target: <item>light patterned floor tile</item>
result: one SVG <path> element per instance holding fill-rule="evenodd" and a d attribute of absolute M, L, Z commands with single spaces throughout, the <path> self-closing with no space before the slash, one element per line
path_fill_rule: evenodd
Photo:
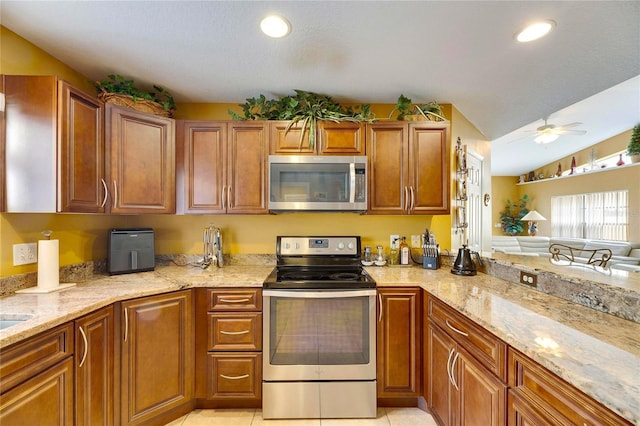
<path fill-rule="evenodd" d="M 182 426 L 187 417 L 187 415 L 185 415 L 165 425 L 168 426 Z"/>
<path fill-rule="evenodd" d="M 353 426 L 389 426 L 390 424 L 387 416 L 385 408 L 378 408 L 376 418 L 362 419 L 322 419 L 320 424 L 323 426 L 340 426 L 344 425 Z"/>
<path fill-rule="evenodd" d="M 256 409 L 197 409 L 188 414 L 186 419 L 181 426 L 251 426 Z"/>
<path fill-rule="evenodd" d="M 256 410 L 253 422 L 250 426 L 320 426 L 320 419 L 262 419 L 262 410 Z"/>
<path fill-rule="evenodd" d="M 386 408 L 387 416 L 391 426 L 413 426 L 417 425 L 424 426 L 437 426 L 436 422 L 430 414 L 425 412 L 418 408 Z"/>

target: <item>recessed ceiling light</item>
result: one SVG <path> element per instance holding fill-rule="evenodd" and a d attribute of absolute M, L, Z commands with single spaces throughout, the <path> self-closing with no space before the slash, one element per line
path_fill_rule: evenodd
<path fill-rule="evenodd" d="M 269 15 L 262 20 L 260 24 L 261 30 L 268 36 L 274 38 L 280 38 L 285 36 L 289 34 L 291 27 L 288 21 L 284 18 L 278 15 Z"/>
<path fill-rule="evenodd" d="M 518 33 L 516 37 L 519 42 L 527 42 L 531 41 L 536 40 L 548 34 L 556 25 L 555 21 L 551 20 L 546 20 L 544 21 L 536 22 L 528 26 Z"/>

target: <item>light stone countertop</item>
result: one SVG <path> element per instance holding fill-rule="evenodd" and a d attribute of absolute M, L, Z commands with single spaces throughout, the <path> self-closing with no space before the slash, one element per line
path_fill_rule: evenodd
<path fill-rule="evenodd" d="M 640 424 L 640 324 L 626 320 L 481 273 L 473 277 L 463 277 L 451 274 L 448 268 L 426 270 L 419 267 L 371 267 L 366 269 L 380 287 L 397 286 L 419 286 L 467 316 L 500 338 L 633 423 Z M 114 276 L 98 276 L 74 287 L 50 294 L 19 294 L 0 298 L 0 311 L 4 317 L 16 314 L 32 314 L 32 318 L 23 323 L 0 331 L 0 349 L 4 347 L 118 301 L 196 287 L 260 287 L 274 266 L 226 266 L 220 269 L 212 268 L 205 270 L 195 267 L 159 266 L 156 271 Z"/>

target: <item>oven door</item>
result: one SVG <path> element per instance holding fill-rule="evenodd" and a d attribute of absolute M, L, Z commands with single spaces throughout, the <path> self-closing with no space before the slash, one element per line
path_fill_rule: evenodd
<path fill-rule="evenodd" d="M 307 291 L 297 290 L 263 290 L 263 381 L 270 381 L 372 380 L 376 380 L 376 289 L 356 290 Z"/>

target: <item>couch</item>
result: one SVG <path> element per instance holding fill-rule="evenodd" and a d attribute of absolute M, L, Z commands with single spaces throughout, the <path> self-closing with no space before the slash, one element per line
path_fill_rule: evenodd
<path fill-rule="evenodd" d="M 640 271 L 640 242 L 631 242 L 569 238 L 534 236 L 492 236 L 492 251 L 510 254 L 552 257 L 549 248 L 556 243 L 561 246 L 555 246 L 559 252 L 573 257 L 576 262 L 587 263 L 591 254 L 595 253 L 598 257 L 606 251 L 600 249 L 611 249 L 611 257 L 606 264 L 613 268 L 631 271 Z M 573 250 L 566 249 L 562 246 L 569 247 Z"/>

